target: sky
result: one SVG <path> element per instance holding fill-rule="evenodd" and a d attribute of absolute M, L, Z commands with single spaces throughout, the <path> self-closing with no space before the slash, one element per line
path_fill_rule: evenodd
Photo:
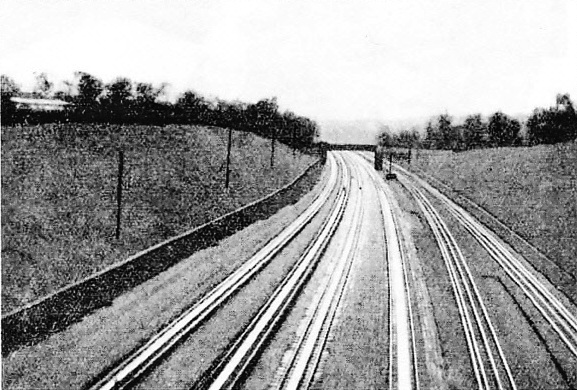
<path fill-rule="evenodd" d="M 186 90 L 194 90 L 208 97 L 255 102 L 261 99 L 276 96 L 280 107 L 317 120 L 398 120 L 431 116 L 446 112 L 456 116 L 478 113 L 487 115 L 498 110 L 513 115 L 530 113 L 534 108 L 554 105 L 556 93 L 570 93 L 574 101 L 577 96 L 577 0 L 377 0 L 332 1 L 270 0 L 225 1 L 215 0 L 107 0 L 91 1 L 69 0 L 0 0 L 0 72 L 11 77 L 25 89 L 32 89 L 35 75 L 43 71 L 60 88 L 62 80 L 71 80 L 75 71 L 88 72 L 108 83 L 118 76 L 156 84 L 167 82 L 172 97 Z"/>

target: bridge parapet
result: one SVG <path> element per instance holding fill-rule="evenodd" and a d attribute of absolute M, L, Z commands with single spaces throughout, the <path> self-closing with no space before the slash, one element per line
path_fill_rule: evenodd
<path fill-rule="evenodd" d="M 322 145 L 325 151 L 325 152 L 331 150 L 340 150 L 363 151 L 371 151 L 374 155 L 374 166 L 375 170 L 381 171 L 383 168 L 383 154 L 381 150 L 375 145 L 371 144 L 330 144 L 326 143 Z"/>
<path fill-rule="evenodd" d="M 364 151 L 369 151 L 373 152 L 376 151 L 377 147 L 376 145 L 368 144 L 326 144 L 327 150 L 341 150 Z"/>

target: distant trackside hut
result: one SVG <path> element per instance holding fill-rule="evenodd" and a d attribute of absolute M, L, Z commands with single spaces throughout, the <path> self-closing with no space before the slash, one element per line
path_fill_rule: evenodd
<path fill-rule="evenodd" d="M 23 98 L 21 97 L 12 97 L 10 100 L 16 104 L 16 109 L 28 109 L 34 111 L 63 111 L 73 104 L 62 100 L 54 99 Z"/>

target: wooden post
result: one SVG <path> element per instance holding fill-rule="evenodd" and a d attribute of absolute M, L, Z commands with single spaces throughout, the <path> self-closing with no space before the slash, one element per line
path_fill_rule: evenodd
<path fill-rule="evenodd" d="M 121 220 L 122 192 L 122 180 L 124 164 L 124 154 L 122 149 L 119 149 L 119 163 L 118 170 L 117 193 L 117 203 L 116 236 L 117 241 L 120 237 Z"/>
<path fill-rule="evenodd" d="M 382 171 L 383 167 L 382 158 L 383 160 L 383 152 L 381 151 L 377 148 L 375 148 L 374 153 L 374 169 L 378 171 Z"/>
<path fill-rule="evenodd" d="M 231 152 L 232 132 L 232 128 L 229 128 L 228 141 L 227 149 L 226 166 L 226 171 L 225 186 L 228 190 L 229 186 L 230 168 L 230 156 Z"/>
<path fill-rule="evenodd" d="M 274 159 L 275 143 L 276 129 L 273 129 L 272 133 L 271 146 L 271 156 L 270 167 L 273 168 L 274 166 Z"/>
<path fill-rule="evenodd" d="M 295 140 L 295 131 L 296 131 L 294 127 L 292 129 L 292 138 L 291 143 L 293 150 L 293 157 L 297 156 L 296 155 Z"/>

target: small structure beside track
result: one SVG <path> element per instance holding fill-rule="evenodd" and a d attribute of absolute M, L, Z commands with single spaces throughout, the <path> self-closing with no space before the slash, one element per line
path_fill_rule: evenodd
<path fill-rule="evenodd" d="M 397 179 L 397 175 L 396 174 L 392 172 L 392 154 L 389 154 L 389 169 L 387 174 L 386 175 L 386 180 L 395 180 Z M 381 160 L 381 164 L 382 166 L 382 162 Z"/>

